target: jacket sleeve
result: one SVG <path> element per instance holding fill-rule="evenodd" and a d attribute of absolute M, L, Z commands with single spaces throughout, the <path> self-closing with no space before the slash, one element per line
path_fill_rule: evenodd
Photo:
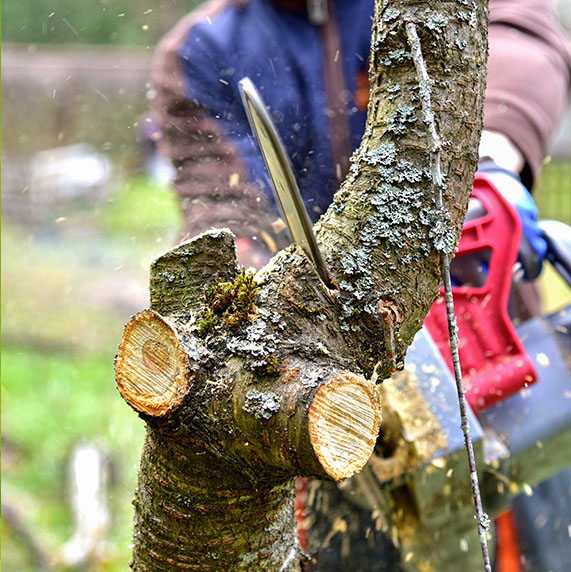
<path fill-rule="evenodd" d="M 529 189 L 538 175 L 552 135 L 567 105 L 571 78 L 571 52 L 569 43 L 558 23 L 552 3 L 548 0 L 490 0 L 489 52 L 487 86 L 484 110 L 484 129 L 505 134 L 519 149 L 526 160 L 526 168 L 522 174 L 522 180 Z"/>
<path fill-rule="evenodd" d="M 185 19 L 165 37 L 158 48 L 153 69 L 153 81 L 156 93 L 153 102 L 153 119 L 160 128 L 159 149 L 172 163 L 176 170 L 174 185 L 180 198 L 183 215 L 183 239 L 215 227 L 228 227 L 240 238 L 252 239 L 272 252 L 287 245 L 287 237 L 275 233 L 272 224 L 279 217 L 268 190 L 267 177 L 261 154 L 248 134 L 247 120 L 241 107 L 239 95 L 220 74 L 220 68 L 217 64 L 215 47 L 202 46 L 200 42 L 189 46 L 187 40 L 192 17 Z"/>

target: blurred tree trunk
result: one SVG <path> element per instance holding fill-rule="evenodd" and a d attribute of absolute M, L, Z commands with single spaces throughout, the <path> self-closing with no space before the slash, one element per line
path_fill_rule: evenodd
<path fill-rule="evenodd" d="M 485 80 L 487 10 L 484 2 L 414 2 L 377 0 L 370 65 L 371 97 L 366 131 L 347 178 L 330 208 L 315 227 L 319 243 L 339 289 L 326 289 L 301 251 L 293 246 L 281 252 L 253 278 L 237 269 L 232 235 L 226 231 L 208 232 L 174 249 L 153 262 L 151 274 L 151 309 L 136 315 L 127 325 L 115 364 L 120 393 L 148 424 L 136 495 L 133 567 L 136 571 L 176 570 L 299 570 L 301 555 L 296 528 L 293 495 L 296 475 L 341 481 L 363 468 L 373 449 L 381 422 L 378 383 L 403 366 L 404 354 L 439 291 L 441 254 L 454 252 L 471 189 L 481 128 Z M 407 23 L 414 23 L 429 80 L 419 78 Z"/>

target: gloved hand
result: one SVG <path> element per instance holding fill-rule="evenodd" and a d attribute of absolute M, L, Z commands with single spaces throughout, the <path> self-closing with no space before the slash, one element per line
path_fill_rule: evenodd
<path fill-rule="evenodd" d="M 538 223 L 538 212 L 534 200 L 529 192 L 521 183 L 518 177 L 510 172 L 500 168 L 491 162 L 486 162 L 479 165 L 479 172 L 485 173 L 486 175 L 501 193 L 504 198 L 516 209 L 522 224 L 522 236 L 519 248 L 518 260 L 522 265 L 524 272 L 523 279 L 531 281 L 538 277 L 541 271 L 543 261 L 547 252 L 547 244 L 543 236 L 543 232 Z"/>

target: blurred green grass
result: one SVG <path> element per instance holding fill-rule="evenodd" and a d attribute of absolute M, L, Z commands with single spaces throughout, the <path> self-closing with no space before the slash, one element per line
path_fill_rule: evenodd
<path fill-rule="evenodd" d="M 546 163 L 543 169 L 542 174 L 533 193 L 539 212 L 539 216 L 543 219 L 554 219 L 571 225 L 571 161 L 554 160 Z"/>
<path fill-rule="evenodd" d="M 571 161 L 558 161 L 549 161 L 544 167 L 542 175 L 533 194 L 537 204 L 540 219 L 554 219 L 571 225 Z M 540 277 L 539 285 L 546 314 L 555 311 L 564 305 L 571 304 L 571 292 L 568 287 L 549 264 L 545 264 L 545 270 Z"/>
<path fill-rule="evenodd" d="M 116 572 L 126 570 L 132 529 L 132 499 L 145 426 L 114 389 L 113 360 L 124 324 L 132 313 L 145 307 L 149 262 L 175 243 L 179 226 L 178 206 L 172 192 L 148 180 L 139 178 L 127 180 L 105 203 L 60 210 L 40 228 L 28 228 L 5 220 L 2 226 L 3 271 L 2 276 L 2 429 L 3 447 L 3 497 L 20 507 L 27 527 L 52 554 L 72 536 L 73 524 L 66 493 L 68 458 L 75 444 L 90 440 L 111 456 L 113 471 L 108 497 L 114 520 L 107 538 L 110 549 L 109 560 L 96 569 Z M 543 218 L 557 218 L 571 224 L 571 163 L 549 163 L 535 195 Z M 2 563 L 6 571 L 33 572 L 29 551 L 18 540 L 7 525 L 2 527 Z M 569 290 L 547 274 L 544 285 L 552 307 L 571 301 Z"/>
<path fill-rule="evenodd" d="M 4 220 L 2 226 L 2 382 L 3 500 L 16 507 L 25 526 L 41 547 L 53 556 L 73 534 L 73 520 L 66 491 L 68 482 L 67 465 L 74 445 L 88 441 L 97 445 L 111 459 L 112 477 L 108 494 L 113 521 L 106 539 L 109 545 L 109 560 L 98 567 L 112 572 L 126 570 L 132 527 L 132 500 L 145 426 L 119 396 L 114 383 L 113 360 L 124 324 L 132 313 L 145 307 L 148 266 L 151 260 L 174 243 L 178 229 L 178 208 L 172 191 L 143 178 L 135 178 L 123 185 L 102 204 L 89 208 L 84 205 L 60 209 L 37 227 L 29 227 Z M 34 571 L 30 551 L 6 523 L 2 528 L 2 563 L 5 571 Z"/>
<path fill-rule="evenodd" d="M 141 248 L 145 249 L 144 256 L 152 258 L 157 249 L 155 245 L 160 244 L 166 238 L 174 238 L 178 231 L 179 223 L 178 203 L 170 187 L 161 186 L 152 180 L 140 177 L 128 180 L 118 194 L 107 202 L 106 206 L 101 208 L 97 211 L 95 221 L 100 227 L 103 234 L 112 239 L 121 241 L 127 239 L 131 241 L 135 240 Z M 151 252 L 145 250 L 150 248 Z M 169 244 L 167 248 L 173 245 Z"/>

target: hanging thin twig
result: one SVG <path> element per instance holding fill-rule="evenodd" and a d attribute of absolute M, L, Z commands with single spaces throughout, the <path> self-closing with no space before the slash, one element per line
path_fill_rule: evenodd
<path fill-rule="evenodd" d="M 486 536 L 490 523 L 489 517 L 483 510 L 480 490 L 467 410 L 467 404 L 463 387 L 458 349 L 458 342 L 456 322 L 454 312 L 450 273 L 450 262 L 448 254 L 444 252 L 441 255 L 441 268 L 444 286 L 451 352 L 460 408 L 461 422 L 470 471 L 471 484 L 477 518 L 479 538 L 486 572 L 492 572 Z M 408 22 L 406 26 L 407 36 L 418 78 L 423 112 L 423 117 L 428 129 L 428 134 L 431 144 L 431 166 L 433 181 L 435 188 L 435 199 L 437 208 L 442 210 L 443 204 L 442 194 L 443 182 L 440 163 L 440 153 L 442 142 L 437 131 L 431 104 L 431 81 L 428 75 L 421 48 L 421 44 L 414 23 Z"/>

